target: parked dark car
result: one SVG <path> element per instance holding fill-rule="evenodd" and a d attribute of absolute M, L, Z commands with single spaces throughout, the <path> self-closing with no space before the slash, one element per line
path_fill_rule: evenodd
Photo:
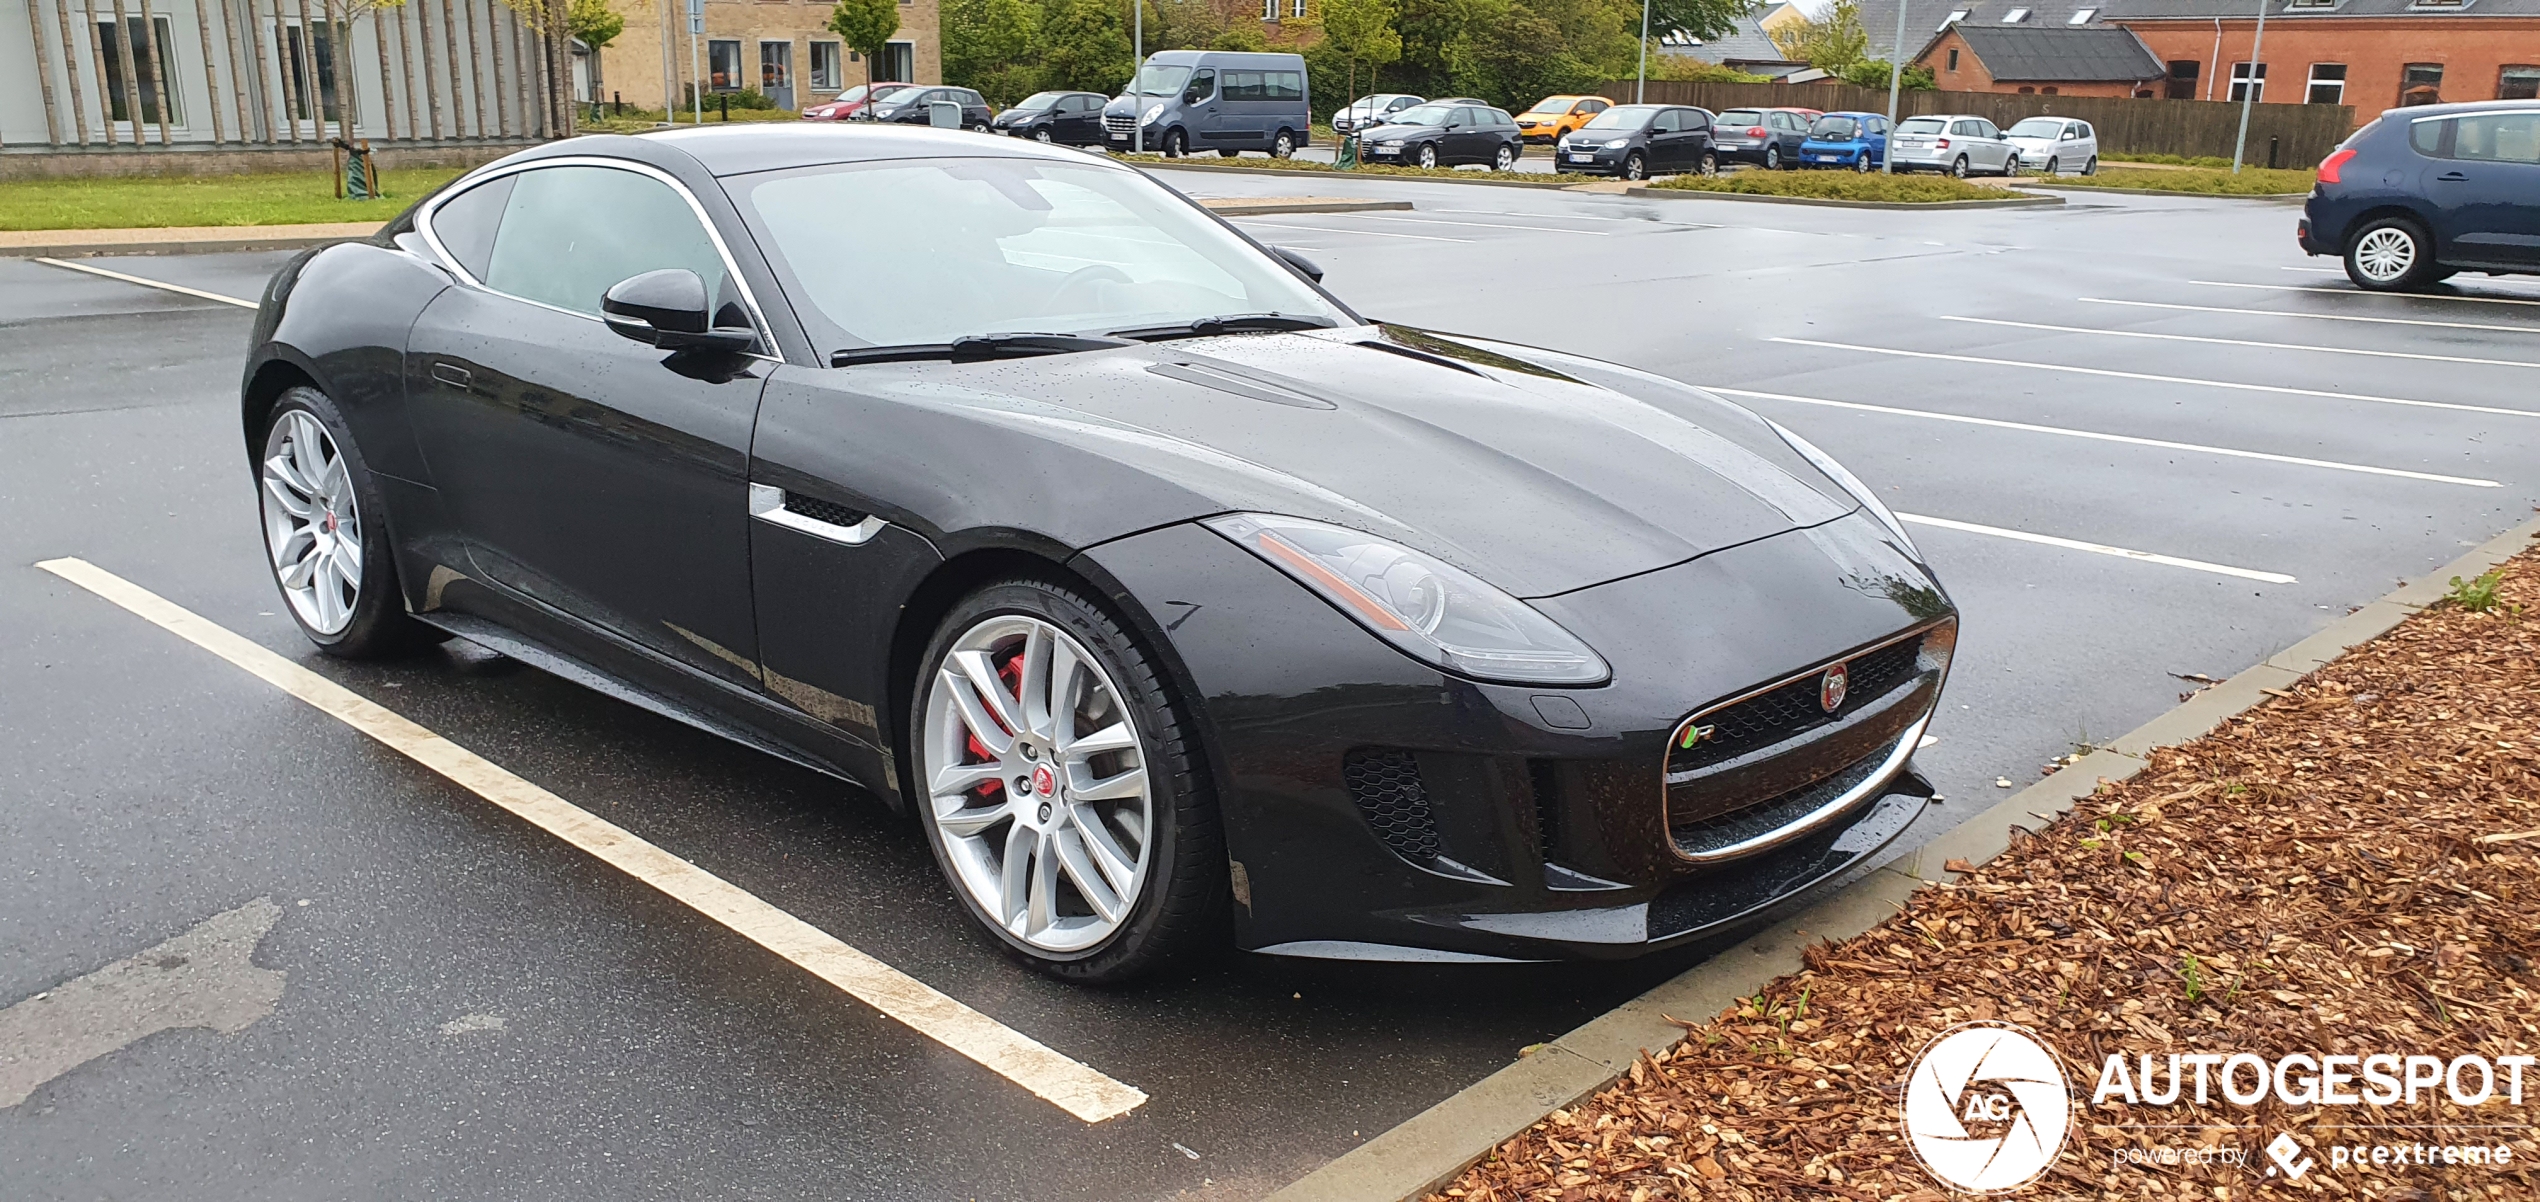
<path fill-rule="evenodd" d="M 1849 168 L 1857 172 L 1875 171 L 1884 159 L 1889 125 L 1882 114 L 1859 112 L 1837 112 L 1822 115 L 1812 123 L 1796 160 L 1804 166 Z"/>
<path fill-rule="evenodd" d="M 1555 148 L 1555 172 L 1609 175 L 1635 180 L 1666 174 L 1717 175 L 1720 160 L 1711 140 L 1715 129 L 1712 113 L 1697 107 L 1658 105 L 1618 105 L 1599 113 Z"/>
<path fill-rule="evenodd" d="M 930 123 L 933 102 L 948 101 L 959 104 L 962 110 L 961 127 L 979 132 L 988 132 L 992 127 L 994 112 L 981 94 L 969 88 L 940 86 L 899 90 L 883 96 L 874 102 L 871 110 L 873 121 L 924 125 Z"/>
<path fill-rule="evenodd" d="M 1428 167 L 1485 164 L 1496 170 L 1511 170 L 1523 151 L 1522 140 L 1514 119 L 1504 111 L 1476 103 L 1429 103 L 1395 112 L 1382 124 L 1365 129 L 1360 136 L 1362 162 L 1395 163 Z"/>
<path fill-rule="evenodd" d="M 1100 93 L 1048 91 L 1034 94 L 996 116 L 991 124 L 994 132 L 1069 145 L 1099 145 L 1105 141 L 1100 114 L 1110 98 Z"/>
<path fill-rule="evenodd" d="M 2540 101 L 2490 101 L 2392 109 L 2351 136 L 2322 162 L 2298 229 L 2299 244 L 2308 254 L 2339 256 L 2357 287 L 2379 291 L 2417 289 L 2469 269 L 2496 275 L 2540 273 Z"/>
<path fill-rule="evenodd" d="M 1798 165 L 1801 147 L 1811 126 L 1822 113 L 1814 109 L 1784 107 L 1723 110 L 1718 116 L 1714 143 L 1723 161 L 1752 162 L 1773 170 Z"/>
<path fill-rule="evenodd" d="M 809 106 L 802 110 L 802 119 L 818 121 L 835 121 L 855 119 L 871 104 L 895 92 L 917 87 L 914 83 L 882 82 L 868 85 L 857 85 L 842 92 L 828 102 Z"/>
<path fill-rule="evenodd" d="M 826 775 L 912 818 L 981 936 L 1036 969 L 1079 982 L 1118 980 L 1208 944 L 1311 957 L 1462 962 L 1639 955 L 1736 930 L 1879 853 L 1934 799 L 1911 765 L 1953 657 L 1958 616 L 1897 519 L 1857 480 L 1799 436 L 1698 388 L 1578 356 L 1367 321 L 1320 287 L 1310 262 L 1268 247 L 1132 166 L 1023 140 L 860 123 L 833 131 L 786 123 L 581 137 L 526 149 L 460 177 L 370 237 L 298 255 L 264 289 L 244 364 L 241 417 L 267 555 L 288 615 L 327 654 L 381 658 L 455 635 Z"/>

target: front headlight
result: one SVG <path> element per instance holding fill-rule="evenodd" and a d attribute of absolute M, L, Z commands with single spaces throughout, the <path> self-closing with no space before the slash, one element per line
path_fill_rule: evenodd
<path fill-rule="evenodd" d="M 1629 139 L 1621 138 L 1606 141 L 1603 145 L 1607 149 L 1620 149 L 1626 147 L 1629 143 Z"/>
<path fill-rule="evenodd" d="M 1523 602 L 1446 563 L 1357 530 L 1302 519 L 1262 514 L 1234 514 L 1204 520 L 1203 524 L 1281 570 L 1402 651 L 1432 665 L 1475 678 L 1521 684 L 1599 685 L 1611 677 L 1607 664 L 1581 640 Z"/>
<path fill-rule="evenodd" d="M 1862 503 L 1883 524 L 1894 533 L 1906 549 L 1919 560 L 1922 556 L 1896 515 L 1861 481 L 1830 456 L 1794 432 L 1778 423 L 1765 419 L 1767 423 L 1791 448 Z"/>
<path fill-rule="evenodd" d="M 1403 145 L 1402 141 L 1397 140 L 1375 142 L 1373 145 L 1380 149 L 1390 150 L 1397 149 Z"/>
<path fill-rule="evenodd" d="M 1159 119 L 1164 111 L 1164 107 L 1160 102 L 1149 107 L 1141 117 L 1141 123 L 1152 123 Z"/>

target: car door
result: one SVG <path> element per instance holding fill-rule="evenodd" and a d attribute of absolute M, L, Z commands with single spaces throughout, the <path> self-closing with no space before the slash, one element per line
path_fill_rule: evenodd
<path fill-rule="evenodd" d="M 2540 111 L 2470 114 L 2452 119 L 2446 157 L 2428 175 L 2427 191 L 2436 208 L 2437 255 L 2441 260 L 2540 268 Z"/>
<path fill-rule="evenodd" d="M 1065 97 L 1062 103 L 1070 107 L 1062 110 L 1065 133 L 1063 140 L 1076 145 L 1091 145 L 1100 143 L 1103 136 L 1100 114 L 1106 98 L 1087 94 Z"/>
<path fill-rule="evenodd" d="M 1885 164 L 1890 127 L 1886 117 L 1872 116 L 1865 119 L 1863 140 L 1867 151 L 1871 156 L 1874 165 Z"/>
<path fill-rule="evenodd" d="M 408 410 L 441 503 L 477 572 L 509 591 L 727 681 L 757 685 L 747 543 L 747 455 L 767 361 L 747 355 L 664 352 L 614 333 L 598 317 L 601 295 L 621 279 L 667 267 L 695 271 L 724 308 L 724 323 L 764 327 L 725 252 L 680 184 L 653 168 L 586 161 L 520 170 L 438 205 L 501 206 L 482 257 L 461 264 L 462 284 L 435 297 L 409 331 Z"/>
<path fill-rule="evenodd" d="M 1990 170 L 2005 170 L 2014 151 L 2001 130 L 1988 120 L 1977 117 L 1974 122 L 1979 132 L 1980 144 L 1989 158 L 1985 166 Z"/>
<path fill-rule="evenodd" d="M 1684 168 L 1682 134 L 1682 110 L 1670 108 L 1661 110 L 1652 116 L 1648 129 L 1649 156 L 1648 167 L 1651 175 L 1681 172 Z"/>
<path fill-rule="evenodd" d="M 1182 117 L 1196 143 L 1214 145 L 1225 136 L 1223 105 L 1220 101 L 1216 69 L 1203 67 L 1193 72 L 1182 94 Z"/>
<path fill-rule="evenodd" d="M 2071 170 L 2078 172 L 2099 155 L 2094 126 L 2082 121 L 2074 121 L 2068 126 L 2067 133 L 2073 140 L 2073 145 L 2066 162 Z"/>

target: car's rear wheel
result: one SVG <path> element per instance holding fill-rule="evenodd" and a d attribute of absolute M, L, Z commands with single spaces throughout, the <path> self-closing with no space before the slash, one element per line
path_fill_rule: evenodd
<path fill-rule="evenodd" d="M 1439 157 L 1435 143 L 1423 145 L 1418 156 L 1418 162 L 1420 167 L 1434 169 L 1439 165 Z"/>
<path fill-rule="evenodd" d="M 1768 145 L 1762 165 L 1768 170 L 1780 170 L 1783 165 L 1782 156 L 1777 144 Z"/>
<path fill-rule="evenodd" d="M 1872 158 L 1868 152 L 1864 151 L 1857 153 L 1853 161 L 1853 167 L 1856 173 L 1869 173 L 1873 168 Z"/>
<path fill-rule="evenodd" d="M 2343 259 L 2347 274 L 2358 287 L 2378 291 L 2404 290 L 2421 285 L 2436 268 L 2430 253 L 2431 247 L 2423 227 L 2406 217 L 2385 217 L 2368 222 L 2349 238 Z"/>
<path fill-rule="evenodd" d="M 446 638 L 405 613 L 385 518 L 385 502 L 332 399 L 313 387 L 293 387 L 282 394 L 269 415 L 258 468 L 265 547 L 288 611 L 308 639 L 330 654 L 348 658 L 375 658 L 407 653 Z"/>
<path fill-rule="evenodd" d="M 1296 148 L 1295 135 L 1290 131 L 1282 129 L 1275 134 L 1270 150 L 1271 157 L 1275 159 L 1286 159 L 1292 156 Z"/>
<path fill-rule="evenodd" d="M 1226 149 L 1220 148 L 1218 152 L 1221 158 L 1232 158 L 1239 157 L 1240 151 L 1236 149 Z"/>
<path fill-rule="evenodd" d="M 1034 578 L 991 583 L 966 598 L 946 617 L 921 662 L 926 666 L 914 692 L 915 805 L 939 864 L 965 906 L 1017 960 L 1055 976 L 1090 984 L 1128 979 L 1218 933 L 1228 892 L 1221 836 L 1195 733 L 1152 657 L 1108 614 L 1071 588 Z"/>
<path fill-rule="evenodd" d="M 1638 181 L 1647 178 L 1647 169 L 1646 156 L 1641 152 L 1636 150 L 1628 153 L 1621 167 L 1621 174 L 1625 179 Z"/>
<path fill-rule="evenodd" d="M 1702 177 L 1715 177 L 1719 176 L 1720 166 L 1718 157 L 1715 152 L 1706 150 L 1698 161 L 1697 172 Z"/>
<path fill-rule="evenodd" d="M 1962 155 L 1953 161 L 1949 169 L 1950 174 L 1955 178 L 1964 179 L 1968 174 L 1968 160 L 1966 156 Z"/>
<path fill-rule="evenodd" d="M 1513 170 L 1518 156 L 1515 147 L 1503 143 L 1496 151 L 1492 165 L 1493 171 L 1504 172 Z"/>
<path fill-rule="evenodd" d="M 2099 168 L 2099 159 L 2094 155 L 2087 159 L 2082 171 L 2084 176 L 2095 176 Z"/>

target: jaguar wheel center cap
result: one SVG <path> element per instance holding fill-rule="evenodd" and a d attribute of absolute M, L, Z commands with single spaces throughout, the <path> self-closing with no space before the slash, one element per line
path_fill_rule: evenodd
<path fill-rule="evenodd" d="M 1031 778 L 1034 792 L 1044 798 L 1053 796 L 1057 789 L 1056 776 L 1046 764 L 1035 767 Z"/>

